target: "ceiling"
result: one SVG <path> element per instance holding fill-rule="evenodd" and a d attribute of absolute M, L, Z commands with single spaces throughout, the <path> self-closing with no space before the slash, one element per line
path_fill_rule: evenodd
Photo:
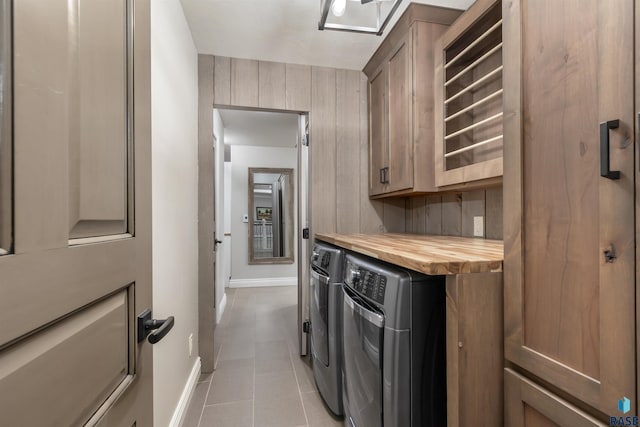
<path fill-rule="evenodd" d="M 384 38 L 373 35 L 333 31 L 321 31 L 317 29 L 320 12 L 320 0 L 181 0 L 197 49 L 199 53 L 240 58 L 361 70 Z M 466 9 L 475 0 L 415 0 L 415 2 L 459 9 Z M 386 30 L 385 35 L 409 4 L 410 0 L 403 0 Z"/>
<path fill-rule="evenodd" d="M 232 145 L 266 146 L 275 147 L 295 147 L 297 142 L 298 126 L 298 115 L 291 113 L 282 113 L 225 109 L 218 109 L 223 122 L 225 145 Z"/>

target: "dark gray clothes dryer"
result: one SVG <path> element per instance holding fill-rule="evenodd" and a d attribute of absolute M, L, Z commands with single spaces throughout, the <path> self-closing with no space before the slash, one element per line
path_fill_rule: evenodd
<path fill-rule="evenodd" d="M 314 376 L 319 391 L 328 407 L 337 415 L 343 415 L 342 385 L 342 288 L 344 257 L 344 250 L 323 242 L 316 242 L 314 246 L 311 261 L 310 296 L 311 338 L 311 351 Z"/>

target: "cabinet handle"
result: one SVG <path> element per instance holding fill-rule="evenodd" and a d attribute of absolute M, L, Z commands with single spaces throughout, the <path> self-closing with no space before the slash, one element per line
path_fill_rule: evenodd
<path fill-rule="evenodd" d="M 617 119 L 601 123 L 600 126 L 600 172 L 601 176 L 609 179 L 616 180 L 620 179 L 620 171 L 610 171 L 610 145 L 609 134 L 611 129 L 617 129 L 619 126 L 619 120 Z"/>
<path fill-rule="evenodd" d="M 384 184 L 385 182 L 385 177 L 384 179 L 385 173 L 385 168 L 381 168 L 379 171 L 379 177 L 380 183 Z"/>
<path fill-rule="evenodd" d="M 389 171 L 389 167 L 385 167 L 381 169 L 382 174 L 381 183 L 386 184 L 390 183 L 389 182 L 389 178 L 388 175 Z"/>

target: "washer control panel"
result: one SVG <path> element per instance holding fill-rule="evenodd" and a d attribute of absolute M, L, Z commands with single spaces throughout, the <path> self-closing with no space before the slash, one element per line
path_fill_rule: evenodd
<path fill-rule="evenodd" d="M 383 304 L 386 291 L 387 277 L 370 270 L 363 268 L 349 262 L 347 263 L 345 283 L 361 294 L 378 303 Z"/>

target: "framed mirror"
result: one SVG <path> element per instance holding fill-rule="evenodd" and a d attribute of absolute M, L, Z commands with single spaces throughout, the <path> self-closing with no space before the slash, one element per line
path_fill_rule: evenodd
<path fill-rule="evenodd" d="M 249 168 L 248 172 L 249 228 L 248 236 L 249 258 L 249 264 L 290 264 L 294 262 L 293 247 L 294 222 L 293 211 L 294 185 L 293 169 L 267 168 Z"/>

